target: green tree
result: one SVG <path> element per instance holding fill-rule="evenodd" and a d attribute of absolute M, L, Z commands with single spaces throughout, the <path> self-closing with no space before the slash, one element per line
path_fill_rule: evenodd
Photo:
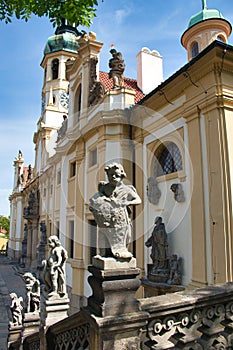
<path fill-rule="evenodd" d="M 96 6 L 98 6 L 98 0 L 29 0 L 0 0 L 0 20 L 5 21 L 5 23 L 10 23 L 13 17 L 27 21 L 30 19 L 32 14 L 40 17 L 47 16 L 50 20 L 54 26 L 60 26 L 62 23 L 62 19 L 66 19 L 69 24 L 77 26 L 79 25 L 90 26 L 92 20 L 95 16 Z"/>
<path fill-rule="evenodd" d="M 5 217 L 7 216 L 0 215 L 0 228 L 1 228 L 7 231 L 6 236 L 7 237 L 9 237 L 10 223 L 10 217 Z"/>

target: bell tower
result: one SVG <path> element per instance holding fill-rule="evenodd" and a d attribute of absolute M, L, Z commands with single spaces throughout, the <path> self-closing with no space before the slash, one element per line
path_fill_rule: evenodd
<path fill-rule="evenodd" d="M 36 145 L 36 158 L 35 167 L 36 173 L 40 172 L 43 167 L 46 163 L 48 157 L 52 156 L 55 152 L 54 149 L 56 145 L 57 135 L 57 131 L 62 125 L 68 114 L 69 96 L 68 88 L 69 86 L 69 82 L 66 76 L 67 62 L 73 63 L 78 54 L 78 39 L 81 35 L 76 28 L 65 24 L 64 20 L 62 26 L 56 29 L 55 35 L 48 38 L 44 51 L 44 56 L 41 63 L 41 66 L 44 70 L 44 77 L 42 91 L 42 96 L 41 115 L 39 119 L 37 131 L 34 135 L 34 142 Z"/>
<path fill-rule="evenodd" d="M 219 10 L 215 9 L 209 9 L 206 0 L 202 0 L 202 10 L 196 14 L 191 17 L 189 23 L 188 27 L 181 37 L 181 42 L 183 46 L 187 51 L 189 61 L 199 54 L 203 50 L 215 40 L 219 40 L 227 43 L 229 37 L 231 33 L 232 27 L 229 21 L 225 19 Z"/>

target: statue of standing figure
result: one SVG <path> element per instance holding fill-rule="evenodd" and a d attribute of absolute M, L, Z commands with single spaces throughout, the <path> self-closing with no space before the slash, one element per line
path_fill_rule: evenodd
<path fill-rule="evenodd" d="M 47 260 L 43 260 L 42 265 L 44 266 L 43 273 L 43 278 L 45 285 L 45 290 L 49 297 L 52 296 L 57 296 L 62 297 L 66 296 L 66 287 L 65 264 L 68 257 L 66 249 L 62 246 L 60 241 L 56 235 L 49 236 L 48 242 L 50 249 L 49 256 Z"/>
<path fill-rule="evenodd" d="M 32 312 L 39 312 L 40 306 L 40 284 L 39 280 L 35 278 L 32 274 L 33 273 L 28 272 L 23 275 L 24 281 L 25 279 L 26 289 L 26 311 L 27 313 Z"/>
<path fill-rule="evenodd" d="M 161 217 L 156 217 L 155 222 L 155 226 L 152 233 L 150 238 L 146 241 L 145 245 L 148 247 L 152 247 L 150 256 L 153 262 L 152 272 L 156 274 L 159 270 L 160 271 L 168 269 L 169 260 L 168 253 L 168 246 L 167 235 L 164 224 Z"/>
<path fill-rule="evenodd" d="M 122 165 L 114 162 L 105 167 L 105 171 L 109 182 L 99 182 L 98 191 L 90 200 L 90 209 L 92 212 L 99 228 L 99 240 L 100 256 L 108 256 L 107 248 L 110 248 L 113 257 L 126 259 L 132 257 L 132 253 L 128 251 L 127 246 L 129 243 L 131 236 L 131 229 L 130 210 L 129 206 L 140 204 L 141 200 L 134 187 L 130 185 L 125 185 L 122 180 L 127 176 Z"/>
<path fill-rule="evenodd" d="M 122 55 L 121 53 L 116 51 L 116 49 L 111 49 L 110 52 L 112 54 L 112 58 L 109 61 L 109 66 L 111 69 L 109 73 L 109 78 L 112 78 L 113 80 L 113 89 L 119 89 L 123 87 L 124 87 L 124 76 L 125 64 L 123 58 L 122 60 Z"/>
<path fill-rule="evenodd" d="M 10 326 L 18 326 L 22 325 L 23 316 L 22 313 L 23 307 L 22 305 L 23 299 L 22 297 L 18 297 L 16 293 L 10 293 L 11 303 L 10 308 L 12 316 L 12 322 L 10 322 Z"/>

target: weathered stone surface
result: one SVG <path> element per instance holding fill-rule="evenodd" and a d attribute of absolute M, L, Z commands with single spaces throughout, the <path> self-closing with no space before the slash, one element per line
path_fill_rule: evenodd
<path fill-rule="evenodd" d="M 65 297 L 66 298 L 56 298 L 55 296 L 50 298 L 50 299 L 45 301 L 45 319 L 43 320 L 45 328 L 67 317 L 67 312 L 69 308 L 69 299 Z"/>
<path fill-rule="evenodd" d="M 140 269 L 133 268 L 121 269 L 103 270 L 94 266 L 89 266 L 89 270 L 92 274 L 88 279 L 93 292 L 92 296 L 88 300 L 88 306 L 93 310 L 94 314 L 102 317 L 136 312 L 140 310 L 140 305 L 135 296 L 135 294 L 141 283 L 137 276 L 140 272 Z"/>
<path fill-rule="evenodd" d="M 133 258 L 128 259 L 128 261 L 125 259 L 117 259 L 109 257 L 107 257 L 95 256 L 92 261 L 93 265 L 94 266 L 102 270 L 121 269 L 136 268 L 136 260 L 137 259 Z"/>

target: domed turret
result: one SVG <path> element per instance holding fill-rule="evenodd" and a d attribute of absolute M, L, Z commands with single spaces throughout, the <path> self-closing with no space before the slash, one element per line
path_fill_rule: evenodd
<path fill-rule="evenodd" d="M 78 37 L 80 37 L 81 33 L 75 28 L 71 26 L 63 24 L 63 25 L 56 30 L 55 35 L 52 36 L 48 38 L 44 51 L 45 55 L 50 53 L 55 52 L 62 50 L 70 52 L 77 53 L 79 46 L 77 41 Z"/>
<path fill-rule="evenodd" d="M 181 38 L 181 42 L 187 51 L 188 55 L 188 60 L 190 60 L 196 56 L 200 52 L 209 45 L 215 40 L 220 40 L 227 43 L 229 37 L 231 33 L 232 27 L 230 21 L 226 20 L 219 10 L 215 9 L 208 9 L 207 5 L 206 0 L 202 0 L 202 10 L 196 14 L 191 17 L 189 23 L 187 30 L 183 34 Z"/>

